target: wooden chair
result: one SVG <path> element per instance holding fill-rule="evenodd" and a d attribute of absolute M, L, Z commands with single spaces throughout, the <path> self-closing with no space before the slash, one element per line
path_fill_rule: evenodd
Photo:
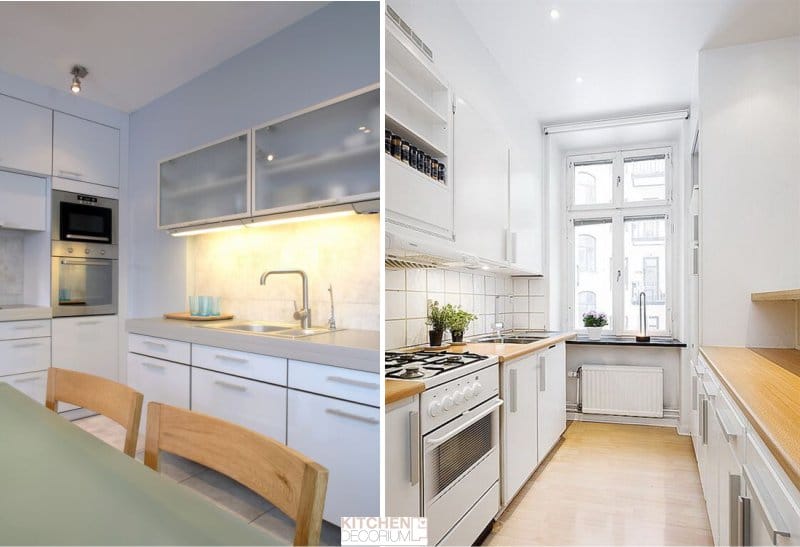
<path fill-rule="evenodd" d="M 48 373 L 46 400 L 46 407 L 55 412 L 59 401 L 79 406 L 99 413 L 115 421 L 127 430 L 123 452 L 135 458 L 143 400 L 142 394 L 122 384 L 93 375 L 59 368 L 49 368 Z"/>
<path fill-rule="evenodd" d="M 227 421 L 203 414 L 155 402 L 149 402 L 147 414 L 145 465 L 158 471 L 160 449 L 172 453 L 211 468 L 246 486 L 273 504 L 296 522 L 294 545 L 319 545 L 323 510 L 327 487 L 328 470 L 300 453 L 268 437 Z"/>

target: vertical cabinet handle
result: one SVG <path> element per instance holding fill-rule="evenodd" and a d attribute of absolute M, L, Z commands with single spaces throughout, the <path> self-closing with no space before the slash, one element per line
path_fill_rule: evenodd
<path fill-rule="evenodd" d="M 742 534 L 741 530 L 742 522 L 740 516 L 741 511 L 738 505 L 740 499 L 741 487 L 741 479 L 740 475 L 729 473 L 728 497 L 729 503 L 729 544 L 732 546 L 742 546 L 741 539 Z"/>
<path fill-rule="evenodd" d="M 789 529 L 774 502 L 768 490 L 759 483 L 757 475 L 750 470 L 749 466 L 746 463 L 742 468 L 742 477 L 746 483 L 748 492 L 752 495 L 752 500 L 756 502 L 760 508 L 759 513 L 763 515 L 765 523 L 767 526 L 771 539 L 773 545 L 777 545 L 777 536 L 782 536 L 787 538 L 791 537 Z"/>
<path fill-rule="evenodd" d="M 412 486 L 418 484 L 420 479 L 420 452 L 421 448 L 420 443 L 420 427 L 419 414 L 416 410 L 409 413 L 409 435 L 410 457 L 410 481 Z"/>
<path fill-rule="evenodd" d="M 518 408 L 517 402 L 518 394 L 518 370 L 515 368 L 510 370 L 509 374 L 510 386 L 510 413 L 516 413 Z"/>
<path fill-rule="evenodd" d="M 697 384 L 698 376 L 692 376 L 692 410 L 695 411 L 698 409 L 697 404 L 698 393 L 697 388 Z"/>
<path fill-rule="evenodd" d="M 546 391 L 546 355 L 540 355 L 539 358 L 540 373 L 539 384 L 539 391 L 542 392 Z"/>
<path fill-rule="evenodd" d="M 703 397 L 702 404 L 702 416 L 701 420 L 702 437 L 703 445 L 708 445 L 708 399 Z"/>
<path fill-rule="evenodd" d="M 738 517 L 739 521 L 737 546 L 751 546 L 750 529 L 750 499 L 743 496 L 738 496 Z"/>

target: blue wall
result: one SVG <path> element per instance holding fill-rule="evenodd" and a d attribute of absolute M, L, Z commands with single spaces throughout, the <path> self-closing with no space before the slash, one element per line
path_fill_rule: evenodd
<path fill-rule="evenodd" d="M 186 289 L 186 239 L 172 237 L 156 229 L 157 164 L 162 159 L 379 81 L 380 29 L 381 5 L 376 2 L 334 2 L 133 113 L 130 118 L 130 174 L 127 200 L 130 205 L 131 260 L 129 264 L 129 317 L 155 316 L 167 311 L 184 309 Z"/>

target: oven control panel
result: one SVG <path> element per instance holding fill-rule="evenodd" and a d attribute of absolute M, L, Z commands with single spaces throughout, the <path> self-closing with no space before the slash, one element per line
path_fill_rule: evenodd
<path fill-rule="evenodd" d="M 498 364 L 494 364 L 423 392 L 421 396 L 421 425 L 423 433 L 434 429 L 456 418 L 468 410 L 498 395 L 499 391 L 499 368 Z"/>

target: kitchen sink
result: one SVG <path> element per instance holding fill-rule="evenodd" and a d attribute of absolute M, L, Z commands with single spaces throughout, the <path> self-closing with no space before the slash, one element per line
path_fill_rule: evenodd
<path fill-rule="evenodd" d="M 330 332 L 330 329 L 319 327 L 313 327 L 308 329 L 296 328 L 292 325 L 280 324 L 275 324 L 253 321 L 251 322 L 232 323 L 215 325 L 202 325 L 206 328 L 243 332 L 285 338 L 300 338 Z"/>
<path fill-rule="evenodd" d="M 288 330 L 286 326 L 244 323 L 245 324 L 238 324 L 218 327 L 227 330 L 239 330 L 247 332 L 262 333 L 269 333 Z"/>
<path fill-rule="evenodd" d="M 500 338 L 494 337 L 496 338 L 489 338 L 485 339 L 475 340 L 476 343 L 497 343 L 520 344 L 527 344 L 536 342 L 545 338 L 541 337 L 506 337 Z"/>

